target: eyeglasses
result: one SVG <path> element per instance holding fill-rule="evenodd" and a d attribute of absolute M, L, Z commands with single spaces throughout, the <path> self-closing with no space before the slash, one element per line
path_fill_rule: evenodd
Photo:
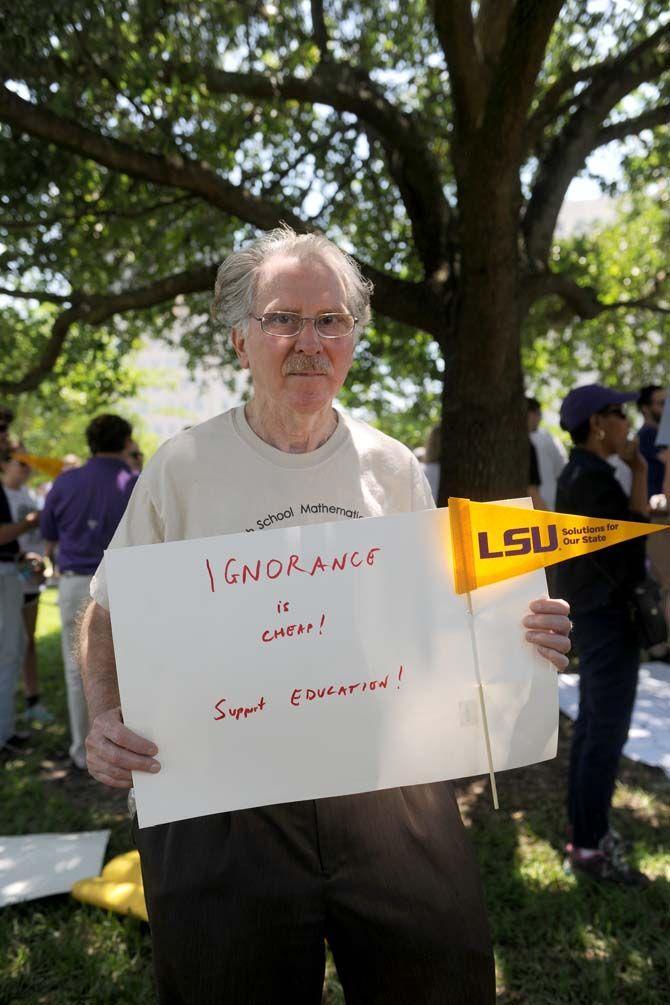
<path fill-rule="evenodd" d="M 346 313 L 326 313 L 316 317 L 302 316 L 294 312 L 268 312 L 260 316 L 250 314 L 249 316 L 260 322 L 261 328 L 266 334 L 281 338 L 293 338 L 300 334 L 306 321 L 312 321 L 319 336 L 325 339 L 342 339 L 351 335 L 359 318 Z"/>
<path fill-rule="evenodd" d="M 129 454 L 130 457 L 137 460 L 141 459 L 143 457 L 143 453 L 140 451 L 131 451 Z"/>

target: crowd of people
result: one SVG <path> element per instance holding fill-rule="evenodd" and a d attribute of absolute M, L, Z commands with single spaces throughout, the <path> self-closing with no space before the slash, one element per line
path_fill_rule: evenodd
<path fill-rule="evenodd" d="M 132 426 L 119 416 L 107 414 L 96 417 L 85 430 L 91 457 L 82 465 L 76 455 L 66 455 L 61 472 L 41 500 L 27 485 L 33 472 L 22 445 L 9 439 L 13 415 L 11 408 L 1 407 L 0 420 L 0 751 L 16 753 L 30 740 L 30 733 L 15 729 L 15 689 L 18 676 L 22 672 L 25 707 L 23 715 L 25 723 L 51 724 L 55 717 L 40 698 L 35 632 L 40 594 L 48 581 L 57 585 L 62 628 L 61 637 L 70 730 L 69 756 L 74 769 L 86 771 L 85 741 L 88 730 L 88 719 L 78 660 L 76 638 L 78 613 L 88 598 L 89 583 L 115 531 L 143 465 L 143 454 L 132 436 Z"/>
<path fill-rule="evenodd" d="M 670 544 L 664 535 L 646 547 L 643 537 L 547 569 L 550 591 L 571 603 L 572 636 L 579 662 L 580 704 L 573 736 L 568 779 L 566 869 L 633 886 L 646 886 L 647 878 L 625 861 L 621 836 L 610 824 L 611 804 L 620 757 L 628 735 L 637 686 L 641 644 L 652 659 L 670 662 L 667 625 L 670 620 Z M 586 516 L 636 521 L 667 515 L 670 496 L 670 449 L 656 440 L 666 401 L 666 389 L 652 383 L 635 392 L 620 392 L 594 384 L 572 389 L 559 410 L 561 427 L 572 439 L 570 458 L 562 442 L 541 427 L 543 407 L 535 397 L 526 397 L 530 458 L 528 494 L 536 508 Z M 440 469 L 440 425 L 430 431 L 422 456 L 426 476 L 437 501 Z M 657 620 L 658 638 L 647 637 L 641 622 L 640 604 L 651 588 L 666 616 Z M 634 402 L 643 420 L 634 438 L 630 437 L 631 425 L 623 406 Z"/>
<path fill-rule="evenodd" d="M 252 373 L 251 401 L 177 435 L 159 450 L 139 480 L 142 458 L 128 422 L 116 415 L 97 416 L 86 429 L 91 458 L 56 478 L 40 513 L 24 488 L 30 471 L 12 456 L 9 409 L 0 423 L 4 481 L 0 493 L 0 746 L 10 750 L 23 741 L 14 726 L 14 693 L 46 559 L 54 561 L 58 574 L 72 764 L 110 787 L 131 788 L 133 771 L 160 772 L 159 750 L 124 725 L 120 706 L 103 555 L 104 549 L 238 532 L 248 527 L 255 508 L 284 510 L 313 495 L 366 517 L 431 509 L 439 475 L 439 430 L 429 439 L 425 476 L 415 456 L 403 445 L 332 407 L 350 368 L 357 336 L 370 316 L 370 289 L 353 261 L 320 235 L 296 235 L 284 227 L 228 256 L 216 278 L 214 313 L 229 329 L 239 364 Z M 328 799 L 258 808 L 174 822 L 133 831 L 140 851 L 160 1001 L 218 1002 L 222 986 L 232 1001 L 275 1001 L 320 1001 L 326 935 L 350 1001 L 492 1003 L 495 997 L 493 955 L 479 877 L 449 782 Z M 639 887 L 647 879 L 627 863 L 608 811 L 634 699 L 640 650 L 631 591 L 646 573 L 643 547 L 637 541 L 565 563 L 555 583 L 558 599 L 540 598 L 518 616 L 529 642 L 560 671 L 568 666 L 569 600 L 580 657 L 581 705 L 573 742 L 568 789 L 568 867 L 597 879 Z M 582 515 L 645 520 L 650 498 L 668 494 L 667 455 L 653 443 L 665 397 L 662 387 L 646 387 L 637 399 L 645 421 L 637 443 L 628 439 L 629 425 L 621 406 L 636 396 L 591 384 L 570 392 L 561 408 L 561 424 L 574 443 L 570 458 L 540 426 L 540 404 L 528 398 L 528 426 L 537 468 L 531 479 L 543 505 Z M 51 714 L 40 700 L 34 655 L 25 664 L 27 718 L 44 721 Z M 610 460 L 617 456 L 631 474 L 628 489 Z"/>

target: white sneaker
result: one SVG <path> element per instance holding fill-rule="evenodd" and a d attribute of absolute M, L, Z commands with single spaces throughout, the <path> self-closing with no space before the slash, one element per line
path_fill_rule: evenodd
<path fill-rule="evenodd" d="M 26 709 L 24 716 L 25 722 L 37 722 L 43 725 L 51 724 L 55 721 L 55 717 L 40 701 L 32 706 Z"/>

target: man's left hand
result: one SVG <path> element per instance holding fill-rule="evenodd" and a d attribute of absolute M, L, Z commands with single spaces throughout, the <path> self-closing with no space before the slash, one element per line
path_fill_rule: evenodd
<path fill-rule="evenodd" d="M 569 662 L 567 655 L 572 647 L 569 637 L 572 625 L 569 619 L 570 607 L 565 600 L 545 598 L 532 601 L 529 606 L 532 613 L 525 616 L 522 623 L 528 629 L 525 638 L 535 645 L 540 655 L 552 663 L 558 672 L 565 670 Z"/>

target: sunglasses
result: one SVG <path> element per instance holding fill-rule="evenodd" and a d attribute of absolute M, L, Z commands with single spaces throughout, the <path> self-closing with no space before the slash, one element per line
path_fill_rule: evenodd
<path fill-rule="evenodd" d="M 143 455 L 141 451 L 134 451 L 129 453 L 129 456 L 134 459 L 138 460 L 143 457 Z"/>
<path fill-rule="evenodd" d="M 627 417 L 625 413 L 621 407 L 615 407 L 613 406 L 602 411 L 600 414 L 605 417 L 610 416 L 615 416 L 622 419 L 626 419 Z"/>

